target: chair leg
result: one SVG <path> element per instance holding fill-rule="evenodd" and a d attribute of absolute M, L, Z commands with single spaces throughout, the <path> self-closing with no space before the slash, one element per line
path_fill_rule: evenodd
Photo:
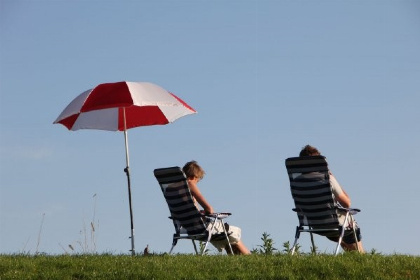
<path fill-rule="evenodd" d="M 340 238 L 338 243 L 337 244 L 335 252 L 335 256 L 337 256 L 339 252 L 340 248 L 341 240 L 341 238 Z"/>
<path fill-rule="evenodd" d="M 312 232 L 310 232 L 311 241 L 312 245 L 312 250 L 311 250 L 314 255 L 316 254 L 316 249 L 314 241 L 314 237 Z"/>
<path fill-rule="evenodd" d="M 345 227 L 343 226 L 341 226 L 340 235 L 337 245 L 335 252 L 335 256 L 338 255 L 341 243 L 342 242 L 345 231 Z"/>
<path fill-rule="evenodd" d="M 174 233 L 172 246 L 169 252 L 169 254 L 171 254 L 173 250 L 176 245 L 178 240 L 174 237 L 178 236 L 175 234 Z"/>
<path fill-rule="evenodd" d="M 203 256 L 204 254 L 205 253 L 209 242 L 210 242 L 212 235 L 213 229 L 215 225 L 216 221 L 217 223 L 217 218 L 213 221 L 211 229 L 208 232 L 208 237 L 202 253 Z"/>
<path fill-rule="evenodd" d="M 172 246 L 168 254 L 171 254 L 173 249 L 174 249 L 175 245 L 172 245 Z"/>
<path fill-rule="evenodd" d="M 233 256 L 234 254 L 229 238 L 228 233 L 226 230 L 225 226 L 223 222 L 223 220 L 221 221 L 225 236 L 226 236 L 226 240 L 227 240 L 230 251 L 230 252 Z"/>
<path fill-rule="evenodd" d="M 359 241 L 357 237 L 356 228 L 356 224 L 353 218 L 352 219 L 352 228 L 354 236 L 354 238 L 356 242 L 356 243 L 357 250 L 360 254 Z"/>
<path fill-rule="evenodd" d="M 203 249 L 202 255 L 204 255 L 207 249 L 209 242 L 210 241 L 207 241 Z"/>
<path fill-rule="evenodd" d="M 341 231 L 340 235 L 336 249 L 335 254 L 336 255 L 338 254 L 341 243 L 342 242 L 345 231 L 345 226 L 347 225 L 347 221 L 348 221 L 350 216 L 350 212 L 347 211 L 346 214 L 344 222 L 342 226 L 341 227 Z"/>
<path fill-rule="evenodd" d="M 194 240 L 191 240 L 193 244 L 194 248 L 196 254 L 199 255 L 198 251 L 197 250 L 196 244 Z"/>
<path fill-rule="evenodd" d="M 210 241 L 212 236 L 211 232 L 209 232 L 207 240 L 203 249 L 202 254 L 203 255 L 205 254 L 207 247 Z"/>
<path fill-rule="evenodd" d="M 300 232 L 299 227 L 296 227 L 295 239 L 293 245 L 291 249 L 291 254 L 292 256 L 295 252 L 296 246 L 297 246 L 297 242 L 300 236 Z"/>

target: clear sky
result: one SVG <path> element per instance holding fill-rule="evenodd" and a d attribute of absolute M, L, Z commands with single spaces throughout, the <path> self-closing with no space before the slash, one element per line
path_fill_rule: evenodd
<path fill-rule="evenodd" d="M 143 81 L 155 83 L 178 95 L 199 112 L 168 125 L 130 129 L 129 138 L 136 251 L 141 252 L 148 243 L 151 251 L 161 253 L 169 250 L 173 232 L 168 209 L 152 171 L 156 168 L 180 165 L 194 158 L 208 173 L 200 185 L 203 193 L 216 210 L 233 212 L 229 222 L 242 228 L 244 243 L 251 249 L 261 245 L 262 232 L 268 232 L 280 250 L 284 241 L 293 241 L 297 218 L 294 212 L 284 161 L 288 157 L 296 156 L 305 144 L 315 145 L 327 157 L 333 173 L 352 198 L 352 205 L 363 210 L 356 217 L 361 227 L 365 249 L 388 254 L 420 254 L 418 206 L 419 197 L 420 137 L 420 2 L 400 0 L 318 1 L 219 0 L 139 1 L 38 1 L 0 0 L 0 253 L 42 253 L 53 254 L 89 252 L 130 254 L 130 227 L 123 133 L 87 130 L 73 132 L 52 123 L 70 101 L 82 92 L 100 83 L 123 81 Z M 319 250 L 331 253 L 335 245 L 319 236 L 316 240 Z M 175 252 L 194 252 L 189 241 L 180 241 Z M 303 234 L 301 241 L 303 251 L 309 251 L 309 236 Z"/>

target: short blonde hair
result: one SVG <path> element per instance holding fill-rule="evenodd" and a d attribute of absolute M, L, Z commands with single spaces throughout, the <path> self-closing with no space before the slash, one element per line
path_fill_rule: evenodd
<path fill-rule="evenodd" d="M 192 178 L 196 177 L 200 179 L 203 179 L 205 172 L 202 168 L 195 160 L 188 162 L 184 165 L 183 170 L 187 178 Z"/>

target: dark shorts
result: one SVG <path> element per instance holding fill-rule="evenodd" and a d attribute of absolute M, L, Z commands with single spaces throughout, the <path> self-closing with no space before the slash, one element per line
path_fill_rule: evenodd
<path fill-rule="evenodd" d="M 351 244 L 356 243 L 356 242 L 352 228 L 348 230 L 345 230 L 344 236 L 343 237 L 343 241 L 347 244 Z M 335 242 L 338 242 L 339 238 L 339 235 L 336 235 L 332 236 L 326 235 L 327 238 Z M 356 234 L 358 241 L 361 241 L 362 239 L 360 228 L 356 228 Z"/>

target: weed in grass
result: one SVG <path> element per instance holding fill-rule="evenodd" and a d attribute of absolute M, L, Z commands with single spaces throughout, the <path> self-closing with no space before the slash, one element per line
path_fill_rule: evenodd
<path fill-rule="evenodd" d="M 278 249 L 274 248 L 274 242 L 273 240 L 267 232 L 264 232 L 262 235 L 261 239 L 263 243 L 261 244 L 263 245 L 257 245 L 258 248 L 253 249 L 250 253 L 257 254 L 271 255 L 275 253 L 275 251 L 278 251 Z"/>
<path fill-rule="evenodd" d="M 36 247 L 35 254 L 38 254 L 39 252 L 39 246 L 41 242 L 41 236 L 43 224 L 44 223 L 45 213 L 44 214 L 43 212 L 42 217 L 41 223 L 38 235 L 37 243 Z"/>
<path fill-rule="evenodd" d="M 209 255 L 210 251 L 210 249 L 206 248 L 206 249 L 204 252 L 206 242 L 200 241 L 199 242 L 199 251 L 200 255 Z"/>
<path fill-rule="evenodd" d="M 374 248 L 372 248 L 370 252 L 371 255 L 381 255 L 383 254 L 379 252 Z"/>
<path fill-rule="evenodd" d="M 93 209 L 93 215 L 92 219 L 89 224 L 89 228 L 86 224 L 85 220 L 83 220 L 83 226 L 82 230 L 78 233 L 80 234 L 81 238 L 77 240 L 72 243 L 68 244 L 68 248 L 72 251 L 69 252 L 79 254 L 77 248 L 79 248 L 82 254 L 97 254 L 96 247 L 96 233 L 98 226 L 99 228 L 99 223 L 96 219 L 96 212 L 97 194 L 94 194 L 92 198 L 93 198 L 94 202 Z M 68 254 L 68 252 L 59 242 L 59 246 L 63 249 L 66 254 Z"/>
<path fill-rule="evenodd" d="M 292 249 L 289 241 L 287 241 L 283 243 L 283 249 L 282 251 L 287 254 L 291 254 Z M 295 254 L 299 254 L 300 245 L 298 244 L 297 243 L 295 250 Z"/>

